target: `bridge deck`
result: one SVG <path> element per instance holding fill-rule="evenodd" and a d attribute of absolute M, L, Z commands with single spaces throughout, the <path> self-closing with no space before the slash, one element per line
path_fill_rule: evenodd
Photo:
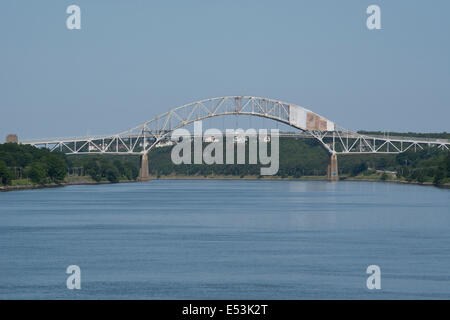
<path fill-rule="evenodd" d="M 417 137 L 389 136 L 374 135 L 354 134 L 346 134 L 344 137 L 351 139 L 355 139 L 362 136 L 368 139 L 386 140 L 386 141 L 415 143 L 428 144 L 426 143 L 435 144 L 439 144 L 450 145 L 450 140 L 448 139 L 429 138 Z M 34 145 L 39 145 L 63 143 L 80 142 L 115 138 L 115 135 L 106 135 L 102 136 L 71 137 L 59 138 L 48 138 L 33 140 L 28 140 L 20 141 L 21 144 Z M 280 132 L 279 137 L 298 138 L 316 138 L 305 132 Z M 127 136 L 121 136 L 122 139 L 136 139 L 140 137 L 139 135 L 131 135 Z M 332 138 L 332 133 L 330 132 L 325 134 L 324 138 Z"/>

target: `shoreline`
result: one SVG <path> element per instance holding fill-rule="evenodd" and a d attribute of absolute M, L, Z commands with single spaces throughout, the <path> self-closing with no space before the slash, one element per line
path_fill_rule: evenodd
<path fill-rule="evenodd" d="M 284 178 L 277 176 L 268 176 L 260 178 L 257 176 L 245 176 L 242 178 L 239 176 L 191 176 L 177 175 L 173 176 L 169 175 L 170 176 L 162 176 L 158 178 L 155 176 L 150 176 L 150 180 L 244 180 L 287 181 L 328 181 L 326 176 L 304 176 L 299 178 L 289 177 Z M 424 186 L 432 186 L 440 188 L 450 188 L 450 183 L 446 183 L 441 185 L 436 185 L 431 182 L 425 182 L 421 183 L 416 181 L 394 180 L 389 180 L 371 179 L 363 178 L 361 179 L 344 177 L 338 181 L 363 182 L 372 182 L 393 183 L 406 184 Z"/>
<path fill-rule="evenodd" d="M 268 176 L 260 177 L 251 175 L 242 177 L 238 176 L 224 176 L 220 175 L 216 176 L 198 176 L 176 175 L 162 176 L 158 177 L 151 174 L 148 181 L 155 180 L 245 180 L 252 181 L 250 180 L 261 181 L 327 181 L 326 176 L 306 176 L 298 178 L 290 177 L 283 178 L 278 176 Z M 35 184 L 27 185 L 22 185 L 0 186 L 0 192 L 28 190 L 63 187 L 77 185 L 91 185 L 116 184 L 108 181 L 99 181 L 99 182 L 83 177 L 83 178 L 57 184 L 49 184 L 39 185 Z M 340 181 L 378 182 L 391 183 L 406 184 L 424 186 L 432 186 L 445 189 L 450 189 L 450 183 L 446 183 L 441 185 L 435 185 L 430 182 L 424 182 L 422 183 L 414 181 L 392 180 L 364 179 L 344 177 Z M 123 180 L 116 183 L 136 183 L 141 182 L 138 180 Z"/>
<path fill-rule="evenodd" d="M 346 178 L 341 180 L 342 181 L 352 181 L 373 182 L 384 182 L 388 183 L 407 184 L 411 185 L 428 186 L 432 186 L 445 189 L 450 188 L 450 183 L 440 184 L 442 185 L 436 185 L 431 182 L 422 182 L 422 183 L 415 181 L 395 180 L 386 180 L 368 179 Z"/>
<path fill-rule="evenodd" d="M 56 183 L 39 185 L 40 184 L 22 185 L 16 185 L 0 186 L 0 192 L 21 191 L 26 190 L 43 189 L 52 188 L 56 188 L 68 186 L 81 185 L 94 185 L 113 184 L 112 182 L 106 181 L 98 181 L 100 182 L 85 180 L 81 180 L 79 181 L 73 181 L 65 182 L 57 184 Z M 129 183 L 138 182 L 140 181 L 128 180 L 123 180 L 116 183 Z"/>

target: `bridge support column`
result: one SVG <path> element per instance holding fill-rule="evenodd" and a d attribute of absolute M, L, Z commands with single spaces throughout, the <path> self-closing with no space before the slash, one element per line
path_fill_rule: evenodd
<path fill-rule="evenodd" d="M 339 181 L 338 170 L 338 164 L 337 157 L 336 153 L 332 153 L 330 157 L 330 162 L 328 166 L 328 168 L 327 177 L 329 181 Z"/>
<path fill-rule="evenodd" d="M 150 179 L 149 174 L 149 170 L 148 153 L 141 155 L 141 163 L 138 180 L 141 181 L 149 181 Z"/>

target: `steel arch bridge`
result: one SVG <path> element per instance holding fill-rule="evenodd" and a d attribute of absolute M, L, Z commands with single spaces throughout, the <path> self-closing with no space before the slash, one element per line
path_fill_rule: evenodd
<path fill-rule="evenodd" d="M 184 127 L 195 122 L 214 117 L 232 115 L 258 116 L 280 122 L 302 131 L 306 136 L 317 139 L 331 155 L 331 160 L 329 168 L 329 176 L 331 180 L 337 179 L 337 154 L 354 154 L 401 153 L 408 150 L 433 146 L 443 149 L 449 150 L 450 141 L 442 139 L 411 138 L 371 136 L 359 134 L 338 126 L 334 122 L 303 107 L 273 99 L 250 96 L 224 96 L 193 102 L 172 109 L 129 130 L 110 135 L 72 138 L 62 138 L 24 141 L 20 143 L 49 148 L 51 151 L 58 150 L 67 154 L 136 154 L 142 156 L 141 178 L 148 176 L 148 152 L 167 139 L 169 135 L 173 130 Z"/>

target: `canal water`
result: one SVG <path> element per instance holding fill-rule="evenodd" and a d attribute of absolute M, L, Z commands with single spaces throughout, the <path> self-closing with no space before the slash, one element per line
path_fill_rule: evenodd
<path fill-rule="evenodd" d="M 431 187 L 385 183 L 304 181 L 219 181 L 162 180 L 143 183 L 69 187 L 0 193 L 0 299 L 292 299 L 450 299 L 450 191 Z M 81 270 L 81 290 L 68 290 L 66 286 L 66 267 L 77 264 Z M 381 290 L 369 290 L 366 285 L 368 265 L 378 265 L 381 270 Z"/>

